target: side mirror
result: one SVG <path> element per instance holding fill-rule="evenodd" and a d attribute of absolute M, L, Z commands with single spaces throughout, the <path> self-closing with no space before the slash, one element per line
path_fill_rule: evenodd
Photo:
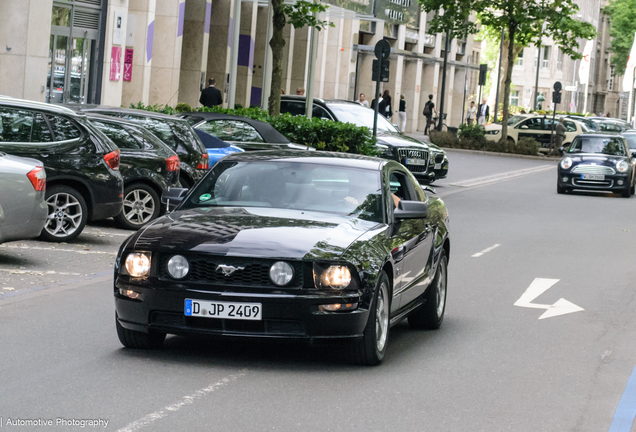
<path fill-rule="evenodd" d="M 421 186 L 424 191 L 427 191 L 433 194 L 436 194 L 436 190 L 432 187 L 428 185 L 423 185 Z"/>
<path fill-rule="evenodd" d="M 170 187 L 162 192 L 161 202 L 167 206 L 167 211 L 169 212 L 173 210 L 180 204 L 187 193 L 189 189 L 183 188 L 178 188 Z"/>
<path fill-rule="evenodd" d="M 394 211 L 394 217 L 399 220 L 404 219 L 423 219 L 428 217 L 428 207 L 426 203 L 418 201 L 409 201 L 401 200 L 398 205 L 398 206 Z"/>

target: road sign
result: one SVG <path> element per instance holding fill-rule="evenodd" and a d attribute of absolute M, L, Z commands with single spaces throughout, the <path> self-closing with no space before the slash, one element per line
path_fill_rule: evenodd
<path fill-rule="evenodd" d="M 572 92 L 577 91 L 577 86 L 575 85 L 571 85 L 573 86 L 566 86 L 564 87 L 564 91 L 567 91 Z"/>
<path fill-rule="evenodd" d="M 389 82 L 389 74 L 390 62 L 387 60 L 383 60 L 381 65 L 380 78 L 380 82 Z M 372 75 L 372 81 L 378 81 L 377 72 L 378 68 L 377 63 L 380 60 L 373 60 Z"/>
<path fill-rule="evenodd" d="M 584 309 L 562 298 L 553 304 L 551 305 L 531 303 L 531 302 L 541 295 L 559 281 L 558 279 L 553 279 L 535 278 L 534 280 L 524 293 L 514 304 L 515 306 L 540 309 L 547 309 L 538 319 L 543 319 L 571 313 L 583 311 Z"/>
<path fill-rule="evenodd" d="M 391 47 L 388 41 L 384 39 L 382 39 L 376 43 L 374 50 L 376 58 L 384 60 L 388 59 L 389 56 L 391 51 Z"/>
<path fill-rule="evenodd" d="M 557 81 L 556 81 L 553 86 L 553 87 L 556 92 L 560 92 L 562 88 L 562 86 L 561 82 Z"/>

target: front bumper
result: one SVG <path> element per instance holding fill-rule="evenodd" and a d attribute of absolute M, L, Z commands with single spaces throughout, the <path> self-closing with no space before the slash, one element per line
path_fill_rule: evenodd
<path fill-rule="evenodd" d="M 618 173 L 611 175 L 605 175 L 603 180 L 593 180 L 583 179 L 583 174 L 577 174 L 564 170 L 559 167 L 558 174 L 558 184 L 562 187 L 568 189 L 581 189 L 590 190 L 613 191 L 622 191 L 629 186 L 631 178 L 631 172 L 623 173 Z"/>
<path fill-rule="evenodd" d="M 125 328 L 136 331 L 146 332 L 150 330 L 172 334 L 197 334 L 214 336 L 312 340 L 317 339 L 327 339 L 332 340 L 358 338 L 362 336 L 369 315 L 368 302 L 362 292 L 335 294 L 304 294 L 301 288 L 298 295 L 255 292 L 227 292 L 198 289 L 179 289 L 165 287 L 160 289 L 142 284 L 131 284 L 118 277 L 115 282 L 115 305 L 119 323 Z M 200 300 L 262 303 L 262 321 L 192 317 L 184 316 L 185 301 L 187 298 Z M 340 312 L 322 312 L 317 309 L 319 305 L 332 303 L 358 303 L 358 308 L 352 311 Z M 133 300 L 119 294 L 119 289 L 139 291 L 142 300 Z"/>

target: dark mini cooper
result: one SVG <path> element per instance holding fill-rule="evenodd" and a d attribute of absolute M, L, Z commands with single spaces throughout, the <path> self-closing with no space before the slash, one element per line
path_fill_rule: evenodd
<path fill-rule="evenodd" d="M 625 139 L 618 135 L 589 133 L 579 135 L 573 140 L 572 144 L 563 149 L 563 156 L 558 167 L 557 193 L 562 194 L 576 189 L 619 192 L 623 197 L 628 198 L 634 194 L 635 184 L 634 186 L 635 162 Z"/>
<path fill-rule="evenodd" d="M 172 190 L 164 196 L 172 204 L 181 201 L 174 212 L 158 219 L 125 241 L 116 258 L 114 288 L 117 333 L 123 346 L 135 348 L 160 348 L 167 333 L 309 340 L 348 341 L 355 363 L 378 364 L 385 356 L 390 326 L 406 318 L 413 328 L 438 329 L 442 323 L 446 302 L 447 270 L 450 248 L 447 211 L 442 201 L 426 194 L 412 174 L 402 165 L 394 161 L 345 154 L 301 151 L 263 151 L 231 154 L 219 161 L 187 195 L 185 189 Z"/>

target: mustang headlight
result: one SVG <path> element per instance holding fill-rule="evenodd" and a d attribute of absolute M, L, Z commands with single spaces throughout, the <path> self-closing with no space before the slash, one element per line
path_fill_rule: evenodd
<path fill-rule="evenodd" d="M 173 255 L 169 260 L 167 264 L 167 270 L 171 277 L 175 279 L 182 279 L 188 274 L 189 270 L 189 264 L 188 260 L 184 257 L 180 255 Z"/>
<path fill-rule="evenodd" d="M 572 163 L 573 163 L 572 159 L 568 157 L 564 158 L 563 158 L 560 163 L 561 168 L 566 170 L 572 167 Z"/>
<path fill-rule="evenodd" d="M 282 261 L 278 261 L 272 265 L 269 272 L 270 278 L 275 285 L 282 286 L 287 285 L 292 280 L 294 276 L 294 272 L 293 267 L 289 264 Z"/>
<path fill-rule="evenodd" d="M 616 167 L 618 171 L 622 173 L 626 172 L 629 168 L 629 164 L 626 161 L 622 160 L 618 162 L 617 161 Z"/>
<path fill-rule="evenodd" d="M 143 252 L 134 252 L 128 254 L 125 260 L 125 273 L 133 277 L 144 277 L 149 275 L 151 263 L 151 254 Z"/>
<path fill-rule="evenodd" d="M 346 288 L 350 285 L 352 278 L 351 272 L 348 267 L 340 265 L 331 265 L 325 269 L 321 269 L 316 266 L 314 268 L 314 280 L 316 288 L 324 288 L 337 289 L 341 290 Z"/>

